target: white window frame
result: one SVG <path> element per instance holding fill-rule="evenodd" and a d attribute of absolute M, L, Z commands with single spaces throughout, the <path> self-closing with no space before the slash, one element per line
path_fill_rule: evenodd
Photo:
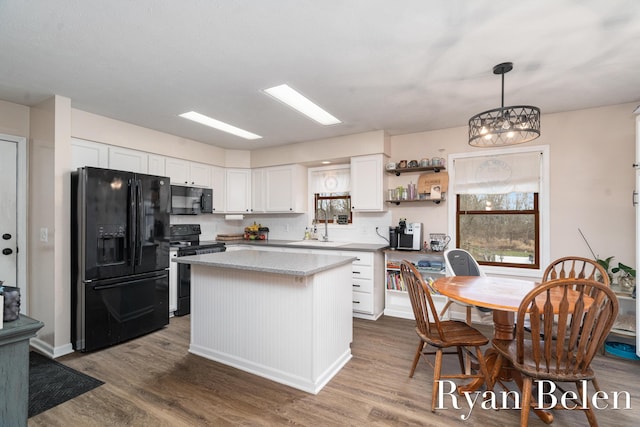
<path fill-rule="evenodd" d="M 550 262 L 550 191 L 549 180 L 550 150 L 548 145 L 539 146 L 507 148 L 478 151 L 454 154 L 449 154 L 447 169 L 450 176 L 449 185 L 450 202 L 447 203 L 448 233 L 451 237 L 452 242 L 457 242 L 456 227 L 456 204 L 455 171 L 454 163 L 455 159 L 482 157 L 489 155 L 505 155 L 519 153 L 538 152 L 542 153 L 540 191 L 538 195 L 540 228 L 540 252 L 539 269 L 533 269 L 511 267 L 491 266 L 482 265 L 482 269 L 486 274 L 493 275 L 519 276 L 541 278 L 545 268 Z"/>
<path fill-rule="evenodd" d="M 308 203 L 308 209 L 309 221 L 312 221 L 315 216 L 314 189 L 314 178 L 313 173 L 319 171 L 346 170 L 350 171 L 350 164 L 332 164 L 327 166 L 309 167 L 308 170 L 308 189 L 307 193 Z M 356 214 L 352 212 L 352 222 L 345 225 L 339 225 L 332 222 L 327 224 L 328 229 L 337 228 L 342 230 L 355 229 Z M 351 195 L 351 185 L 349 185 L 349 192 Z M 324 227 L 324 223 L 320 226 Z"/>

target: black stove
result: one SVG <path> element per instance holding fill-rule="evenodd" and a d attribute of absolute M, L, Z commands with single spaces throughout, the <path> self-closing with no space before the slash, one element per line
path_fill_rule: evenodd
<path fill-rule="evenodd" d="M 177 249 L 177 257 L 222 252 L 226 251 L 226 247 L 224 243 L 212 243 L 200 244 L 199 238 L 201 233 L 201 229 L 199 224 L 175 224 L 170 226 L 170 246 Z M 185 315 L 190 313 L 190 288 L 191 268 L 190 264 L 184 264 L 180 263 L 178 266 L 178 305 L 174 315 L 179 316 Z"/>

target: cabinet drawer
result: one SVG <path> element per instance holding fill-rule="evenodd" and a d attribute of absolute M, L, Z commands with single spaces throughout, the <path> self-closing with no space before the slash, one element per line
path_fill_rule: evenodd
<path fill-rule="evenodd" d="M 343 251 L 341 255 L 348 256 L 354 256 L 358 258 L 353 261 L 353 265 L 366 265 L 373 266 L 373 253 L 369 252 L 357 252 Z"/>
<path fill-rule="evenodd" d="M 352 279 L 352 283 L 353 291 L 355 292 L 372 293 L 373 291 L 373 281 L 370 279 L 360 279 L 354 278 Z"/>
<path fill-rule="evenodd" d="M 373 309 L 373 296 L 374 295 L 360 292 L 353 292 L 352 299 L 352 303 L 353 311 L 372 313 Z"/>
<path fill-rule="evenodd" d="M 369 266 L 358 265 L 354 264 L 352 267 L 353 278 L 360 279 L 372 279 L 373 277 L 373 267 Z"/>

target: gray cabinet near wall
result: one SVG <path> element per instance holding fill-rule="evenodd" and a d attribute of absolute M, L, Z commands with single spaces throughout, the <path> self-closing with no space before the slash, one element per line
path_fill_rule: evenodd
<path fill-rule="evenodd" d="M 13 426 L 27 426 L 29 391 L 29 339 L 35 336 L 37 331 L 45 325 L 41 322 L 21 314 L 17 320 L 10 322 L 5 322 L 0 330 L 0 418 L 2 425 Z"/>

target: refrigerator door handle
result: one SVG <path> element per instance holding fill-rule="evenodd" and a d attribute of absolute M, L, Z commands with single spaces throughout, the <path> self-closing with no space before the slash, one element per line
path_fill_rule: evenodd
<path fill-rule="evenodd" d="M 128 253 L 129 265 L 133 266 L 135 264 L 136 248 L 135 240 L 136 238 L 136 229 L 135 231 L 136 218 L 135 187 L 134 189 L 135 184 L 134 180 L 130 179 L 128 180 L 129 190 L 128 213 L 127 217 L 128 225 L 127 223 L 128 231 Z"/>
<path fill-rule="evenodd" d="M 144 209 L 142 193 L 142 183 L 141 179 L 136 181 L 137 195 L 137 213 L 136 236 L 136 243 L 137 265 L 142 265 L 142 245 L 143 233 L 142 233 L 144 213 L 143 210 Z"/>

